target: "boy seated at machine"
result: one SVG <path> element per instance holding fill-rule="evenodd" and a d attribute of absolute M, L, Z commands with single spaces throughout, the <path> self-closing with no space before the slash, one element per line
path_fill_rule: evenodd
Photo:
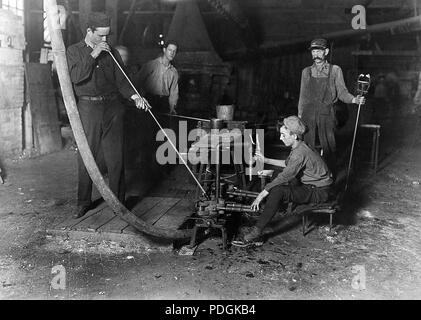
<path fill-rule="evenodd" d="M 290 202 L 294 204 L 318 204 L 326 202 L 331 198 L 333 192 L 332 187 L 333 181 L 332 174 L 329 170 L 326 164 L 318 152 L 309 147 L 302 139 L 306 129 L 304 122 L 296 116 L 291 116 L 283 119 L 283 124 L 280 129 L 280 139 L 287 147 L 291 147 L 291 152 L 286 160 L 279 160 L 267 158 L 257 150 L 256 157 L 265 163 L 285 168 L 274 180 L 267 184 L 254 201 L 251 206 L 254 211 L 258 211 L 260 207 L 262 200 L 266 198 L 266 202 L 263 211 L 259 217 L 257 222 L 248 233 L 244 234 L 241 240 L 232 242 L 233 245 L 241 246 L 256 245 L 263 244 L 262 239 L 262 234 L 265 227 L 271 220 L 279 209 Z"/>

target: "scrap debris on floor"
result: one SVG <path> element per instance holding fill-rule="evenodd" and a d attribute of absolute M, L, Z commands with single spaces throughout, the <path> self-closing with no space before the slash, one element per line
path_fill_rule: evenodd
<path fill-rule="evenodd" d="M 394 145 L 393 137 L 384 130 L 382 147 L 384 159 L 377 174 L 363 171 L 355 177 L 345 210 L 335 218 L 335 226 L 330 233 L 324 220 L 317 221 L 316 227 L 304 237 L 301 232 L 300 221 L 293 217 L 287 221 L 280 221 L 262 247 L 243 248 L 232 247 L 222 251 L 221 237 L 211 235 L 194 248 L 161 252 L 110 241 L 93 242 L 63 238 L 54 241 L 45 232 L 48 226 L 58 223 L 70 214 L 76 189 L 76 158 L 73 150 L 67 150 L 34 159 L 21 159 L 10 164 L 5 184 L 0 185 L 0 299 L 30 298 L 53 299 L 105 299 L 109 298 L 174 299 L 417 299 L 421 297 L 421 243 L 419 236 L 421 229 L 420 215 L 421 145 L 409 135 L 407 141 Z M 65 290 L 56 290 L 51 287 L 54 266 L 64 266 L 67 278 Z M 401 119 L 401 125 L 410 123 L 413 132 L 417 132 L 416 121 Z M 391 152 L 399 146 L 399 153 Z"/>

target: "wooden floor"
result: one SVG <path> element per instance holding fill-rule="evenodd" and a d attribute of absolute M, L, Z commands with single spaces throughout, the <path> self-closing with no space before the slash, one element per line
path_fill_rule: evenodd
<path fill-rule="evenodd" d="M 49 234 L 75 236 L 84 238 L 88 236 L 95 239 L 105 239 L 117 241 L 129 240 L 144 241 L 145 236 L 129 224 L 118 217 L 108 206 L 105 201 L 82 217 L 78 219 L 70 217 L 48 230 Z M 172 229 L 179 229 L 182 225 L 193 213 L 193 209 L 194 205 L 191 199 L 179 197 L 174 197 L 150 196 L 142 199 L 131 211 L 138 217 L 150 224 L 158 227 Z M 151 241 L 147 241 L 148 246 L 151 246 Z M 162 246 L 162 242 L 158 245 Z"/>

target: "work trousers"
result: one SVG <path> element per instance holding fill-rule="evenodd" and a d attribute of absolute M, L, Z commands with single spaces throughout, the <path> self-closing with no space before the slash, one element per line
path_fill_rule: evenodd
<path fill-rule="evenodd" d="M 302 93 L 305 103 L 303 104 L 302 119 L 307 126 L 308 130 L 304 137 L 305 142 L 314 149 L 316 145 L 316 138 L 319 138 L 320 145 L 323 151 L 323 157 L 332 173 L 336 176 L 336 142 L 335 138 L 336 120 L 334 109 L 334 101 L 329 82 L 329 78 L 316 78 L 311 75 L 311 71 L 309 68 L 309 80 L 306 84 Z"/>
<path fill-rule="evenodd" d="M 124 134 L 123 127 L 124 107 L 117 98 L 112 100 L 100 101 L 87 101 L 81 100 L 78 104 L 79 113 L 88 143 L 94 158 L 100 168 L 104 168 L 108 171 L 109 185 L 110 189 L 121 202 L 124 202 L 125 198 L 124 161 Z M 79 153 L 78 158 L 78 205 L 88 205 L 91 203 L 92 191 L 92 182 Z"/>
<path fill-rule="evenodd" d="M 323 157 L 327 164 L 330 170 L 334 173 L 336 173 L 336 142 L 335 138 L 336 124 L 336 120 L 333 114 L 326 115 L 322 114 L 316 114 L 315 120 L 304 120 L 307 125 L 308 130 L 304 136 L 304 140 L 307 144 L 315 149 L 317 136 L 321 147 L 323 151 Z"/>
<path fill-rule="evenodd" d="M 165 115 L 170 113 L 169 100 L 169 96 L 161 96 L 149 94 L 145 96 L 152 108 L 152 111 L 156 117 L 163 129 L 167 130 L 169 129 L 175 131 L 179 128 L 175 126 L 175 122 L 172 117 Z M 157 124 L 153 123 L 153 127 L 152 131 L 154 144 L 154 148 L 156 151 L 163 142 L 155 140 L 160 129 Z M 169 173 L 172 167 L 168 164 L 162 165 L 163 172 Z"/>
<path fill-rule="evenodd" d="M 161 115 L 170 113 L 169 101 L 169 97 L 167 96 L 161 96 L 149 94 L 146 94 L 145 96 L 152 108 L 152 111 L 157 118 L 161 125 L 164 129 L 169 128 L 175 130 L 172 126 L 172 118 L 166 115 Z M 155 131 L 154 130 L 155 136 L 158 131 L 160 127 L 156 126 L 156 130 Z"/>
<path fill-rule="evenodd" d="M 319 204 L 328 201 L 331 194 L 331 186 L 323 187 L 316 187 L 312 185 L 300 184 L 289 184 L 287 185 L 279 185 L 272 188 L 266 198 L 266 203 L 263 212 L 260 216 L 256 225 L 261 232 L 271 220 L 280 208 L 290 202 L 297 204 L 308 204 L 312 203 Z"/>

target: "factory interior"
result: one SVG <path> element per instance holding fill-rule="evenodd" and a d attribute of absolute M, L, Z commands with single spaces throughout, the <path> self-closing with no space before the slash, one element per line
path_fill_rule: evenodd
<path fill-rule="evenodd" d="M 421 140 L 421 54 L 421 0 L 0 0 L 0 300 L 405 300 L 421 299 Z M 319 195 L 321 176 L 329 185 L 329 199 L 298 203 L 296 191 L 312 179 L 310 194 Z M 287 194 L 261 229 L 275 198 L 282 197 Z M 307 152 L 295 173 L 298 152 Z M 300 187 L 286 178 L 293 170 Z M 256 229 L 259 237 L 246 240 Z M 326 78 L 313 75 L 324 70 Z M 157 80 L 155 90 L 147 81 Z M 321 122 L 333 122 L 327 130 Z M 321 108 L 330 107 L 328 116 Z"/>

